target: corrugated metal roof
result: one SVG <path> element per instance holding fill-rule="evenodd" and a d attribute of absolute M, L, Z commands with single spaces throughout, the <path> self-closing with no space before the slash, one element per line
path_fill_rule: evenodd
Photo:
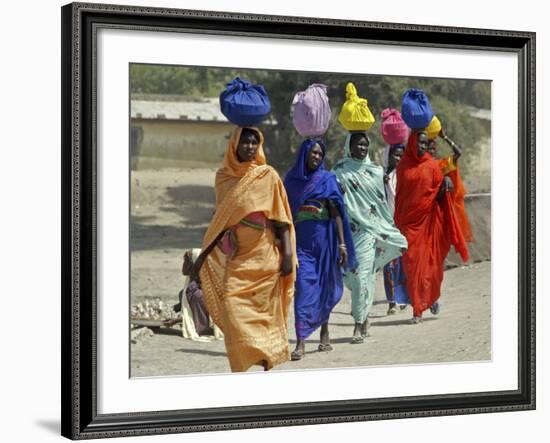
<path fill-rule="evenodd" d="M 173 120 L 210 121 L 229 122 L 221 112 L 218 98 L 207 98 L 202 101 L 167 101 L 131 100 L 131 118 L 150 119 Z"/>

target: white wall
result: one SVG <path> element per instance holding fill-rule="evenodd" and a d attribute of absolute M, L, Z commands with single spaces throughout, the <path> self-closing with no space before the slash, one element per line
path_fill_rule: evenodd
<path fill-rule="evenodd" d="M 2 425 L 0 431 L 3 441 L 59 441 L 60 389 L 60 200 L 60 11 L 61 1 L 5 2 L 2 9 L 0 88 L 0 118 L 3 134 L 2 156 L 0 162 L 1 215 L 0 219 L 1 293 L 4 310 L 0 327 L 1 344 L 0 351 Z M 550 294 L 542 249 L 548 253 L 548 235 L 543 237 L 544 220 L 548 220 L 548 199 L 544 203 L 543 195 L 548 193 L 549 180 L 539 172 L 538 183 L 538 368 L 538 410 L 533 412 L 508 413 L 346 424 L 150 437 L 123 440 L 142 441 L 214 442 L 221 438 L 227 442 L 279 442 L 283 439 L 296 440 L 307 438 L 313 441 L 362 440 L 423 442 L 504 441 L 521 440 L 542 441 L 543 437 L 534 437 L 546 431 L 543 416 L 550 415 L 548 384 L 541 375 L 547 371 L 549 324 L 540 321 L 549 306 L 542 294 Z M 500 29 L 537 31 L 537 76 L 538 165 L 543 165 L 547 155 L 543 147 L 543 122 L 547 121 L 548 91 L 543 80 L 550 46 L 549 35 L 545 30 L 549 15 L 543 11 L 543 2 L 483 2 L 471 0 L 456 2 L 395 0 L 391 2 L 362 2 L 347 0 L 331 2 L 280 0 L 273 2 L 260 2 L 253 0 L 217 1 L 213 0 L 157 1 L 114 1 L 110 3 L 146 5 L 287 15 L 297 15 Z"/>

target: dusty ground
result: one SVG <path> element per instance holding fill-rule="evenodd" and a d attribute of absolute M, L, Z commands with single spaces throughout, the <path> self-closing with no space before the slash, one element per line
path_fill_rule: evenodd
<path fill-rule="evenodd" d="M 491 309 L 490 262 L 482 262 L 466 267 L 452 269 L 446 272 L 441 297 L 442 311 L 436 318 L 427 312 L 423 324 L 411 325 L 408 321 L 412 315 L 410 308 L 392 316 L 386 316 L 387 309 L 381 279 L 378 280 L 374 307 L 371 313 L 371 335 L 362 345 L 353 345 L 349 342 L 353 327 L 349 294 L 347 290 L 331 316 L 330 329 L 334 351 L 327 353 L 317 353 L 318 332 L 306 344 L 307 355 L 302 361 L 286 363 L 274 369 L 278 370 L 420 363 L 473 361 L 491 359 Z M 183 281 L 180 272 L 183 249 L 199 246 L 213 209 L 214 194 L 213 189 L 214 170 L 208 169 L 182 170 L 165 169 L 132 172 L 132 202 L 131 303 L 135 304 L 147 296 L 160 297 L 167 303 L 175 303 Z M 183 339 L 179 328 L 164 328 L 151 337 L 146 336 L 139 338 L 131 346 L 131 376 L 150 376 L 229 372 L 223 341 L 199 343 Z M 293 335 L 293 316 L 288 320 L 291 346 L 295 343 Z"/>

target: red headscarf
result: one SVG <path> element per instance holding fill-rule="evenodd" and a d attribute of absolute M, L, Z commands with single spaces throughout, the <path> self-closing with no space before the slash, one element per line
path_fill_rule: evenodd
<path fill-rule="evenodd" d="M 439 298 L 443 276 L 443 264 L 452 244 L 465 262 L 468 260 L 468 251 L 452 203 L 450 193 L 446 192 L 444 197 L 438 200 L 437 196 L 444 178 L 438 163 L 427 153 L 420 157 L 417 148 L 418 133 L 414 131 L 409 138 L 404 155 L 397 167 L 397 185 L 395 205 L 395 223 L 408 242 L 408 250 L 403 256 L 403 265 L 407 280 L 407 287 L 415 316 L 419 316 Z"/>

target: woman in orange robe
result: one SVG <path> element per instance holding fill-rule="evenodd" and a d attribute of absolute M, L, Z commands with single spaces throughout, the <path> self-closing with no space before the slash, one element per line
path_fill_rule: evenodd
<path fill-rule="evenodd" d="M 432 157 L 437 160 L 444 176 L 450 177 L 454 185 L 454 189 L 451 194 L 451 199 L 454 205 L 455 212 L 457 217 L 464 237 L 467 242 L 473 242 L 473 236 L 471 226 L 468 219 L 464 199 L 467 191 L 461 177 L 458 164 L 458 160 L 462 154 L 462 148 L 447 136 L 443 128 L 438 135 L 446 141 L 453 151 L 453 155 L 444 158 L 438 159 L 437 154 L 438 145 L 436 139 L 430 140 L 428 150 Z"/>
<path fill-rule="evenodd" d="M 233 132 L 225 154 L 223 166 L 216 174 L 216 210 L 203 241 L 203 253 L 197 266 L 207 308 L 215 323 L 223 331 L 230 367 L 233 372 L 245 371 L 255 364 L 261 365 L 266 370 L 289 360 L 287 321 L 289 306 L 292 300 L 296 269 L 295 236 L 290 209 L 283 184 L 276 171 L 267 165 L 262 146 L 264 137 L 258 129 L 237 127 Z"/>
<path fill-rule="evenodd" d="M 402 258 L 405 274 L 407 278 L 407 288 L 413 310 L 413 323 L 421 322 L 422 313 L 436 303 L 439 297 L 443 278 L 443 264 L 452 244 L 465 262 L 468 258 L 468 251 L 451 199 L 452 180 L 444 176 L 437 161 L 427 154 L 428 140 L 425 132 L 413 132 L 409 138 L 404 155 L 397 167 L 397 185 L 395 205 L 395 221 L 398 228 L 407 239 L 408 249 Z"/>

